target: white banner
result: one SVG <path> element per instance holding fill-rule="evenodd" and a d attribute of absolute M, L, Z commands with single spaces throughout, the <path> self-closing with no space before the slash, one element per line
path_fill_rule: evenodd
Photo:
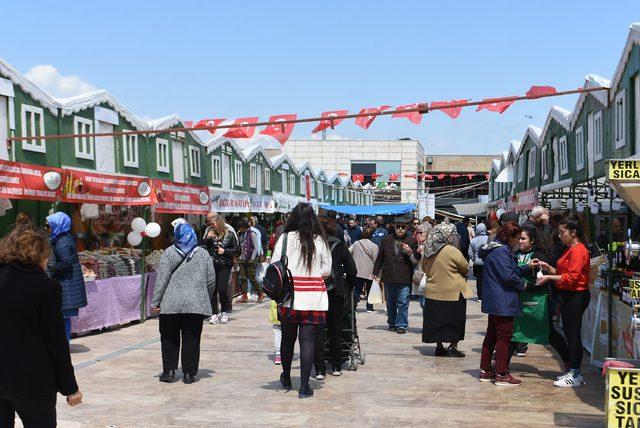
<path fill-rule="evenodd" d="M 277 192 L 273 192 L 273 199 L 275 203 L 275 212 L 286 213 L 290 212 L 300 203 L 306 203 L 311 204 L 314 209 L 314 212 L 318 213 L 318 203 L 316 199 L 312 199 L 308 201 L 303 197 L 292 195 Z"/>
<path fill-rule="evenodd" d="M 209 188 L 209 192 L 211 201 L 211 209 L 218 212 L 225 213 L 246 213 L 251 212 L 251 204 L 249 194 L 242 192 L 225 191 Z"/>
<path fill-rule="evenodd" d="M 273 197 L 268 195 L 249 195 L 251 211 L 255 213 L 272 213 L 276 212 L 276 203 Z"/>

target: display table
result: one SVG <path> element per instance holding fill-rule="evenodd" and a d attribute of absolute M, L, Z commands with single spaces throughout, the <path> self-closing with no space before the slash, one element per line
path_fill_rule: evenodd
<path fill-rule="evenodd" d="M 140 275 L 116 277 L 101 280 L 85 282 L 87 297 L 87 306 L 80 308 L 78 317 L 71 318 L 72 333 L 82 333 L 132 322 L 140 320 L 141 306 L 141 295 L 140 291 L 141 279 Z M 147 274 L 146 290 L 152 293 L 155 281 L 155 273 Z M 147 298 L 148 306 L 151 300 Z"/>

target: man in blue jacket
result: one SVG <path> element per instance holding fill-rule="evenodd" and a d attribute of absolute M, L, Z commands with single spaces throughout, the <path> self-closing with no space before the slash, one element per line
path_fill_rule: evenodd
<path fill-rule="evenodd" d="M 374 220 L 374 226 L 375 228 L 373 233 L 371 239 L 374 243 L 380 247 L 384 238 L 387 236 L 388 232 L 386 228 L 384 227 L 384 223 L 381 223 L 379 219 L 377 218 L 375 219 Z"/>

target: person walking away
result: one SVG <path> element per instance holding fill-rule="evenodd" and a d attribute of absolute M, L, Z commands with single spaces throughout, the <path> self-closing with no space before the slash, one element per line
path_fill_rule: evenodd
<path fill-rule="evenodd" d="M 522 278 L 526 285 L 526 291 L 522 291 L 519 295 L 522 315 L 514 319 L 514 329 L 509 354 L 510 359 L 513 355 L 525 357 L 529 344 L 549 344 L 549 318 L 546 287 L 536 285 L 536 272 L 532 271 Z M 538 249 L 537 228 L 523 226 L 521 235 L 519 239 L 519 248 L 515 255 L 519 266 L 524 268 L 533 260 L 546 261 L 546 256 L 544 252 Z"/>
<path fill-rule="evenodd" d="M 374 230 L 367 228 L 363 231 L 362 238 L 352 245 L 349 249 L 356 266 L 356 275 L 354 293 L 354 300 L 356 309 L 363 291 L 368 295 L 372 284 L 372 273 L 379 250 L 378 246 L 370 240 Z M 366 312 L 374 312 L 373 305 L 366 302 Z"/>
<path fill-rule="evenodd" d="M 420 256 L 417 252 L 417 243 L 415 239 L 406 235 L 409 219 L 402 217 L 396 220 L 394 233 L 389 235 L 384 238 L 375 263 L 372 278 L 384 286 L 387 308 L 387 321 L 390 331 L 395 331 L 399 334 L 405 334 L 408 326 L 408 313 L 409 299 L 411 291 L 412 277 L 415 266 L 412 260 L 419 260 Z"/>
<path fill-rule="evenodd" d="M 363 229 L 360 227 L 355 219 L 351 218 L 348 222 L 348 227 L 347 232 L 349 236 L 351 244 L 349 245 L 352 245 L 362 238 Z"/>
<path fill-rule="evenodd" d="M 590 297 L 589 285 L 590 281 L 590 255 L 586 247 L 587 240 L 583 226 L 577 217 L 573 216 L 561 220 L 558 226 L 560 240 L 567 248 L 559 259 L 555 268 L 546 263 L 541 263 L 542 270 L 548 273 L 538 280 L 538 284 L 541 285 L 552 282 L 560 290 L 560 310 L 565 338 L 567 343 L 568 355 L 561 357 L 570 363 L 570 370 L 555 381 L 554 385 L 560 387 L 578 387 L 584 384 L 581 368 L 583 349 L 581 338 L 582 317 L 589 303 Z"/>
<path fill-rule="evenodd" d="M 258 218 L 255 216 L 251 217 L 250 225 L 258 234 L 261 245 L 260 262 L 266 261 L 267 249 L 268 251 L 269 236 L 266 229 L 258 222 Z"/>
<path fill-rule="evenodd" d="M 371 240 L 379 247 L 381 246 L 384 239 L 387 236 L 388 232 L 383 223 L 377 218 L 374 221 L 374 229 L 373 234 Z"/>
<path fill-rule="evenodd" d="M 252 285 L 258 297 L 257 303 L 261 303 L 264 298 L 260 285 L 256 278 L 256 271 L 261 249 L 261 244 L 257 235 L 250 227 L 247 219 L 241 219 L 238 224 L 239 241 L 241 253 L 238 263 L 240 278 L 240 284 L 242 291 L 242 296 L 239 303 L 247 303 L 248 299 L 249 281 Z"/>
<path fill-rule="evenodd" d="M 163 371 L 159 378 L 160 382 L 173 382 L 178 364 L 180 349 L 182 343 L 182 361 L 183 383 L 188 384 L 195 382 L 199 366 L 201 336 L 204 318 L 212 316 L 211 299 L 213 294 L 216 280 L 213 262 L 207 251 L 198 246 L 196 234 L 188 224 L 179 224 L 174 231 L 174 244 L 163 252 L 159 265 L 153 299 L 151 304 L 153 312 L 159 314 L 159 329 L 160 333 Z"/>
<path fill-rule="evenodd" d="M 32 216 L 28 213 L 24 212 L 20 212 L 16 217 L 14 226 L 14 230 L 22 231 L 29 230 L 35 231 L 36 229 L 35 222 Z"/>
<path fill-rule="evenodd" d="M 231 310 L 231 300 L 229 283 L 232 269 L 234 265 L 234 258 L 238 256 L 240 252 L 238 244 L 234 234 L 231 230 L 227 228 L 224 219 L 220 214 L 215 213 L 208 216 L 209 227 L 207 229 L 205 237 L 201 240 L 200 245 L 207 250 L 212 260 L 215 270 L 216 286 L 211 298 L 212 315 L 209 321 L 210 324 L 227 324 Z M 218 307 L 220 303 L 220 313 Z"/>
<path fill-rule="evenodd" d="M 521 315 L 519 293 L 527 287 L 522 278 L 528 271 L 518 266 L 512 251 L 517 247 L 522 230 L 515 222 L 507 222 L 502 225 L 495 239 L 481 248 L 479 255 L 484 261 L 482 312 L 489 315 L 486 335 L 482 347 L 479 381 L 494 381 L 495 385 L 502 386 L 519 386 L 522 382 L 510 374 L 508 368 L 509 354 L 509 348 L 513 333 L 514 317 Z M 495 349 L 495 371 L 492 366 L 491 361 Z M 534 264 L 533 260 L 530 265 Z"/>
<path fill-rule="evenodd" d="M 467 261 L 469 256 L 468 251 L 470 244 L 470 239 L 469 234 L 468 227 L 470 220 L 468 217 L 464 217 L 463 219 L 455 224 L 456 229 L 458 234 L 460 238 L 460 250 Z"/>
<path fill-rule="evenodd" d="M 332 261 L 331 275 L 325 279 L 329 302 L 326 333 L 328 333 L 330 354 L 328 358 L 333 376 L 342 376 L 342 324 L 345 305 L 345 294 L 353 292 L 357 270 L 354 260 L 346 245 L 338 240 L 334 235 L 335 221 L 325 217 L 320 220 L 326 236 L 331 253 Z M 326 377 L 325 362 L 325 332 L 323 328 L 316 337 L 315 359 L 316 379 L 322 380 Z"/>
<path fill-rule="evenodd" d="M 315 357 L 315 342 L 318 331 L 326 322 L 326 312 L 328 308 L 328 296 L 324 279 L 331 275 L 332 258 L 322 227 L 310 204 L 299 203 L 292 211 L 287 221 L 284 233 L 276 244 L 272 258 L 274 260 L 280 260 L 282 255 L 286 254 L 294 285 L 293 298 L 283 304 L 280 313 L 282 336 L 281 353 L 283 370 L 279 380 L 286 390 L 292 390 L 291 371 L 295 343 L 298 336 L 300 343 L 300 360 L 301 382 L 298 398 L 307 398 L 313 396 L 313 392 L 308 383 Z"/>
<path fill-rule="evenodd" d="M 45 226 L 49 231 L 49 236 L 53 251 L 48 264 L 48 271 L 51 277 L 60 283 L 62 288 L 62 310 L 67 338 L 68 342 L 71 337 L 71 318 L 79 315 L 79 308 L 87 306 L 86 290 L 81 267 L 75 243 L 71 233 L 71 219 L 66 213 L 58 212 L 47 217 Z"/>
<path fill-rule="evenodd" d="M 471 294 L 465 278 L 468 267 L 468 262 L 459 249 L 452 245 L 456 239 L 457 231 L 454 225 L 442 223 L 434 228 L 427 239 L 422 257 L 422 268 L 426 276 L 427 284 L 425 291 L 425 303 L 423 313 L 423 323 L 422 342 L 427 343 L 437 343 L 435 356 L 465 357 L 464 353 L 458 350 L 457 346 L 460 340 L 464 340 L 466 319 L 466 299 Z M 443 342 L 451 343 L 448 348 L 444 347 Z"/>
<path fill-rule="evenodd" d="M 270 301 L 270 306 L 269 319 L 273 327 L 274 337 L 274 365 L 281 365 L 282 362 L 281 357 L 281 350 L 282 334 L 281 323 L 278 316 L 277 308 L 277 304 L 274 300 Z"/>
<path fill-rule="evenodd" d="M 473 274 L 476 280 L 477 295 L 478 301 L 482 301 L 482 288 L 483 266 L 483 261 L 478 255 L 481 247 L 488 243 L 487 226 L 483 223 L 479 223 L 476 227 L 476 235 L 470 242 L 468 253 L 468 257 L 473 263 Z"/>
<path fill-rule="evenodd" d="M 423 280 L 425 276 L 422 268 L 422 264 L 418 262 L 414 255 L 412 257 L 412 261 L 416 266 L 412 279 L 412 290 L 411 294 L 414 296 L 418 296 L 421 308 L 424 309 L 425 301 L 424 292 L 424 288 L 420 288 L 427 283 Z M 430 233 L 433 229 L 433 226 L 429 223 L 424 223 L 419 225 L 414 234 L 418 247 L 417 246 L 417 251 L 421 256 L 424 252 L 424 245 Z"/>
<path fill-rule="evenodd" d="M 16 412 L 25 428 L 50 428 L 56 426 L 56 396 L 58 392 L 67 397 L 67 403 L 72 406 L 82 403 L 82 394 L 79 390 L 72 365 L 62 312 L 62 290 L 59 282 L 48 277 L 45 271 L 52 251 L 46 237 L 32 230 L 15 230 L 0 241 L 0 340 L 4 348 L 0 355 L 0 427 L 14 427 Z"/>

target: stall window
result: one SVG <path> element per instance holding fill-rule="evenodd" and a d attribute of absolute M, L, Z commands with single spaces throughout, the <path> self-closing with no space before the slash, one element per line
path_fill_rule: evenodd
<path fill-rule="evenodd" d="M 157 172 L 163 172 L 168 173 L 170 172 L 169 163 L 169 144 L 167 140 L 158 138 L 156 141 L 156 160 Z"/>
<path fill-rule="evenodd" d="M 212 183 L 215 184 L 221 184 L 222 171 L 221 164 L 221 157 L 219 156 L 212 156 Z"/>
<path fill-rule="evenodd" d="M 301 195 L 305 195 L 306 185 L 306 177 L 305 175 L 301 175 L 300 178 L 300 193 Z"/>
<path fill-rule="evenodd" d="M 545 145 L 541 150 L 541 171 L 543 178 L 544 179 L 548 179 L 547 160 L 547 148 Z"/>
<path fill-rule="evenodd" d="M 585 154 L 583 126 L 576 129 L 575 139 L 576 161 L 576 169 L 581 170 L 585 167 Z"/>
<path fill-rule="evenodd" d="M 310 179 L 311 192 L 311 196 L 314 197 L 315 197 L 316 192 L 315 191 L 315 181 L 314 179 Z"/>
<path fill-rule="evenodd" d="M 615 123 L 614 130 L 615 144 L 615 148 L 618 149 L 626 145 L 625 138 L 625 91 L 623 90 L 616 95 L 614 105 L 614 115 Z"/>
<path fill-rule="evenodd" d="M 534 146 L 529 152 L 529 160 L 528 164 L 529 172 L 529 178 L 531 178 L 535 177 L 536 173 L 536 149 Z"/>
<path fill-rule="evenodd" d="M 296 193 L 295 188 L 296 190 L 296 178 L 294 174 L 290 174 L 289 181 L 289 193 L 293 195 L 294 194 Z"/>
<path fill-rule="evenodd" d="M 266 167 L 264 169 L 264 189 L 268 191 L 272 190 L 271 189 L 271 172 L 270 168 Z"/>
<path fill-rule="evenodd" d="M 519 183 L 522 182 L 525 174 L 524 173 L 524 161 L 525 160 L 521 159 L 517 161 L 517 172 L 518 180 L 517 180 Z"/>
<path fill-rule="evenodd" d="M 23 104 L 21 108 L 22 132 L 22 137 L 36 137 L 45 135 L 44 128 L 44 112 L 42 108 Z M 22 146 L 23 150 L 27 150 L 36 152 L 45 153 L 46 151 L 45 139 L 34 139 L 29 140 L 24 140 Z"/>
<path fill-rule="evenodd" d="M 568 158 L 567 143 L 567 139 L 565 135 L 559 139 L 559 144 L 560 166 L 560 171 L 562 175 L 567 174 L 568 172 Z"/>
<path fill-rule="evenodd" d="M 190 171 L 190 175 L 194 177 L 201 177 L 201 168 L 200 149 L 199 147 L 189 146 Z"/>
<path fill-rule="evenodd" d="M 122 140 L 124 155 L 124 166 L 137 168 L 139 164 L 138 161 L 138 135 L 123 135 Z M 123 132 L 128 132 L 128 130 L 123 130 Z"/>
<path fill-rule="evenodd" d="M 597 161 L 603 159 L 603 118 L 602 111 L 600 111 L 594 115 L 594 128 L 593 132 L 594 138 L 594 159 Z"/>
<path fill-rule="evenodd" d="M 250 187 L 252 188 L 256 188 L 257 186 L 257 165 L 255 164 L 250 164 Z"/>
<path fill-rule="evenodd" d="M 93 146 L 94 142 L 92 137 L 74 137 L 75 147 L 75 155 L 77 158 L 93 160 L 94 158 L 94 151 Z M 74 116 L 74 134 L 89 134 L 93 133 L 93 121 L 82 117 Z"/>
<path fill-rule="evenodd" d="M 238 160 L 234 160 L 234 182 L 235 186 L 243 186 L 243 179 L 242 162 Z"/>
<path fill-rule="evenodd" d="M 336 198 L 337 192 L 337 191 L 336 187 L 332 185 L 331 188 L 331 194 L 332 202 L 337 202 Z"/>

